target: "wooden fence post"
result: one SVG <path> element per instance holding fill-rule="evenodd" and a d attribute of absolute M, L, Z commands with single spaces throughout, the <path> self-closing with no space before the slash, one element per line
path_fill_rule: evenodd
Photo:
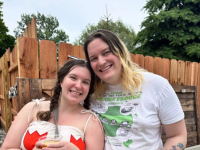
<path fill-rule="evenodd" d="M 5 108 L 4 106 L 5 110 L 5 129 L 7 133 L 9 129 L 10 128 L 12 119 L 11 108 L 11 103 L 9 97 L 8 99 L 9 83 L 8 68 L 8 61 L 7 61 L 8 59 L 4 53 L 4 56 L 2 58 L 2 71 L 3 83 L 4 87 L 3 85 L 4 96 Z"/>

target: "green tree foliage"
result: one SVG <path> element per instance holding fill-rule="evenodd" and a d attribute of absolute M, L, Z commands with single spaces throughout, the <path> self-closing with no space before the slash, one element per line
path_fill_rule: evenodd
<path fill-rule="evenodd" d="M 56 44 L 57 45 L 61 42 L 67 42 L 69 41 L 69 37 L 63 30 L 59 30 L 58 27 L 59 27 L 59 23 L 56 17 L 54 17 L 50 15 L 45 16 L 45 15 L 38 12 L 37 11 L 37 15 L 33 14 L 29 15 L 30 14 L 22 14 L 21 17 L 21 21 L 17 22 L 18 23 L 18 27 L 14 29 L 15 36 L 16 38 L 20 36 L 21 36 L 28 24 L 29 23 L 30 23 L 33 17 L 36 18 L 37 32 L 37 37 L 38 41 L 42 40 L 42 39 L 54 41 Z"/>
<path fill-rule="evenodd" d="M 177 59 L 195 61 L 200 61 L 200 1 L 198 0 L 148 0 L 146 4 L 143 9 L 149 13 L 149 16 L 142 22 L 141 26 L 142 30 L 138 33 L 134 43 L 134 45 L 138 45 L 134 52 L 145 55 L 155 56 L 173 59 Z"/>
<path fill-rule="evenodd" d="M 133 28 L 131 26 L 127 26 L 127 25 L 123 23 L 121 19 L 116 20 L 118 21 L 113 21 L 111 18 L 110 20 L 108 15 L 100 19 L 100 20 L 97 25 L 92 24 L 88 24 L 85 29 L 84 29 L 79 37 L 75 41 L 73 44 L 74 45 L 83 45 L 86 39 L 94 30 L 103 29 L 109 30 L 113 32 L 117 35 L 119 36 L 119 37 L 124 43 L 127 47 L 129 51 L 134 50 L 135 46 L 133 44 L 134 39 L 136 36 L 136 35 Z"/>
<path fill-rule="evenodd" d="M 15 38 L 12 36 L 6 33 L 9 31 L 7 27 L 5 25 L 3 21 L 3 14 L 1 10 L 2 10 L 3 2 L 0 1 L 0 57 L 3 55 L 8 48 L 9 47 L 10 47 L 12 51 L 13 48 L 15 43 Z"/>

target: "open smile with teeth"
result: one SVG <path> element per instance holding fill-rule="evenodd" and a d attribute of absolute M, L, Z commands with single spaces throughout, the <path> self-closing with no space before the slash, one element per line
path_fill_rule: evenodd
<path fill-rule="evenodd" d="M 100 72 L 106 71 L 106 70 L 110 69 L 112 65 L 110 65 L 105 68 L 100 70 Z"/>
<path fill-rule="evenodd" d="M 70 92 L 77 95 L 81 95 L 81 93 L 70 90 Z"/>

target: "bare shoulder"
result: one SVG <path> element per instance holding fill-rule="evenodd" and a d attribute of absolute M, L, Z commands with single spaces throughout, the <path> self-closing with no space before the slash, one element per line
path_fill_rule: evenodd
<path fill-rule="evenodd" d="M 48 111 L 50 106 L 50 102 L 52 101 L 42 101 L 40 105 L 42 105 L 40 107 L 40 111 Z"/>
<path fill-rule="evenodd" d="M 103 133 L 103 126 L 100 120 L 96 115 L 96 114 L 92 112 L 93 113 L 88 113 L 88 127 L 86 128 L 94 129 L 94 130 L 98 129 L 102 130 Z"/>
<path fill-rule="evenodd" d="M 37 102 L 28 102 L 20 111 L 19 113 L 24 113 L 29 112 L 32 108 L 33 110 L 33 108 L 36 103 Z"/>
<path fill-rule="evenodd" d="M 92 113 L 92 115 L 89 121 L 86 129 L 85 134 L 86 149 L 88 150 L 92 150 L 94 149 L 99 150 L 103 150 L 104 146 L 104 132 L 103 127 L 100 120 L 99 119 L 96 115 Z M 98 147 L 96 146 L 97 144 L 98 146 Z"/>
<path fill-rule="evenodd" d="M 21 115 L 25 117 L 25 118 L 29 118 L 30 122 L 31 122 L 36 119 L 37 113 L 40 111 L 47 111 L 49 110 L 50 102 L 51 101 L 40 101 L 37 105 L 37 102 L 35 101 L 34 101 L 27 103 L 20 111 L 20 113 L 16 116 L 19 116 L 19 114 L 23 114 Z"/>
<path fill-rule="evenodd" d="M 21 109 L 24 110 L 28 110 L 28 111 L 32 109 L 33 112 L 36 108 L 37 111 L 40 106 L 40 110 L 43 111 L 42 109 L 49 108 L 50 104 L 50 101 L 40 101 L 38 105 L 37 102 L 33 101 L 28 103 Z"/>

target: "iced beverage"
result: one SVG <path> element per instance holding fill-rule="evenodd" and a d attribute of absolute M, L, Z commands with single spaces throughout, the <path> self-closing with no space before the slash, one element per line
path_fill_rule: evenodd
<path fill-rule="evenodd" d="M 62 137 L 61 135 L 56 136 L 52 135 L 49 135 L 41 137 L 37 140 L 40 141 L 44 141 L 44 145 L 40 148 L 44 147 L 47 147 L 49 144 L 58 143 L 61 141 Z"/>

